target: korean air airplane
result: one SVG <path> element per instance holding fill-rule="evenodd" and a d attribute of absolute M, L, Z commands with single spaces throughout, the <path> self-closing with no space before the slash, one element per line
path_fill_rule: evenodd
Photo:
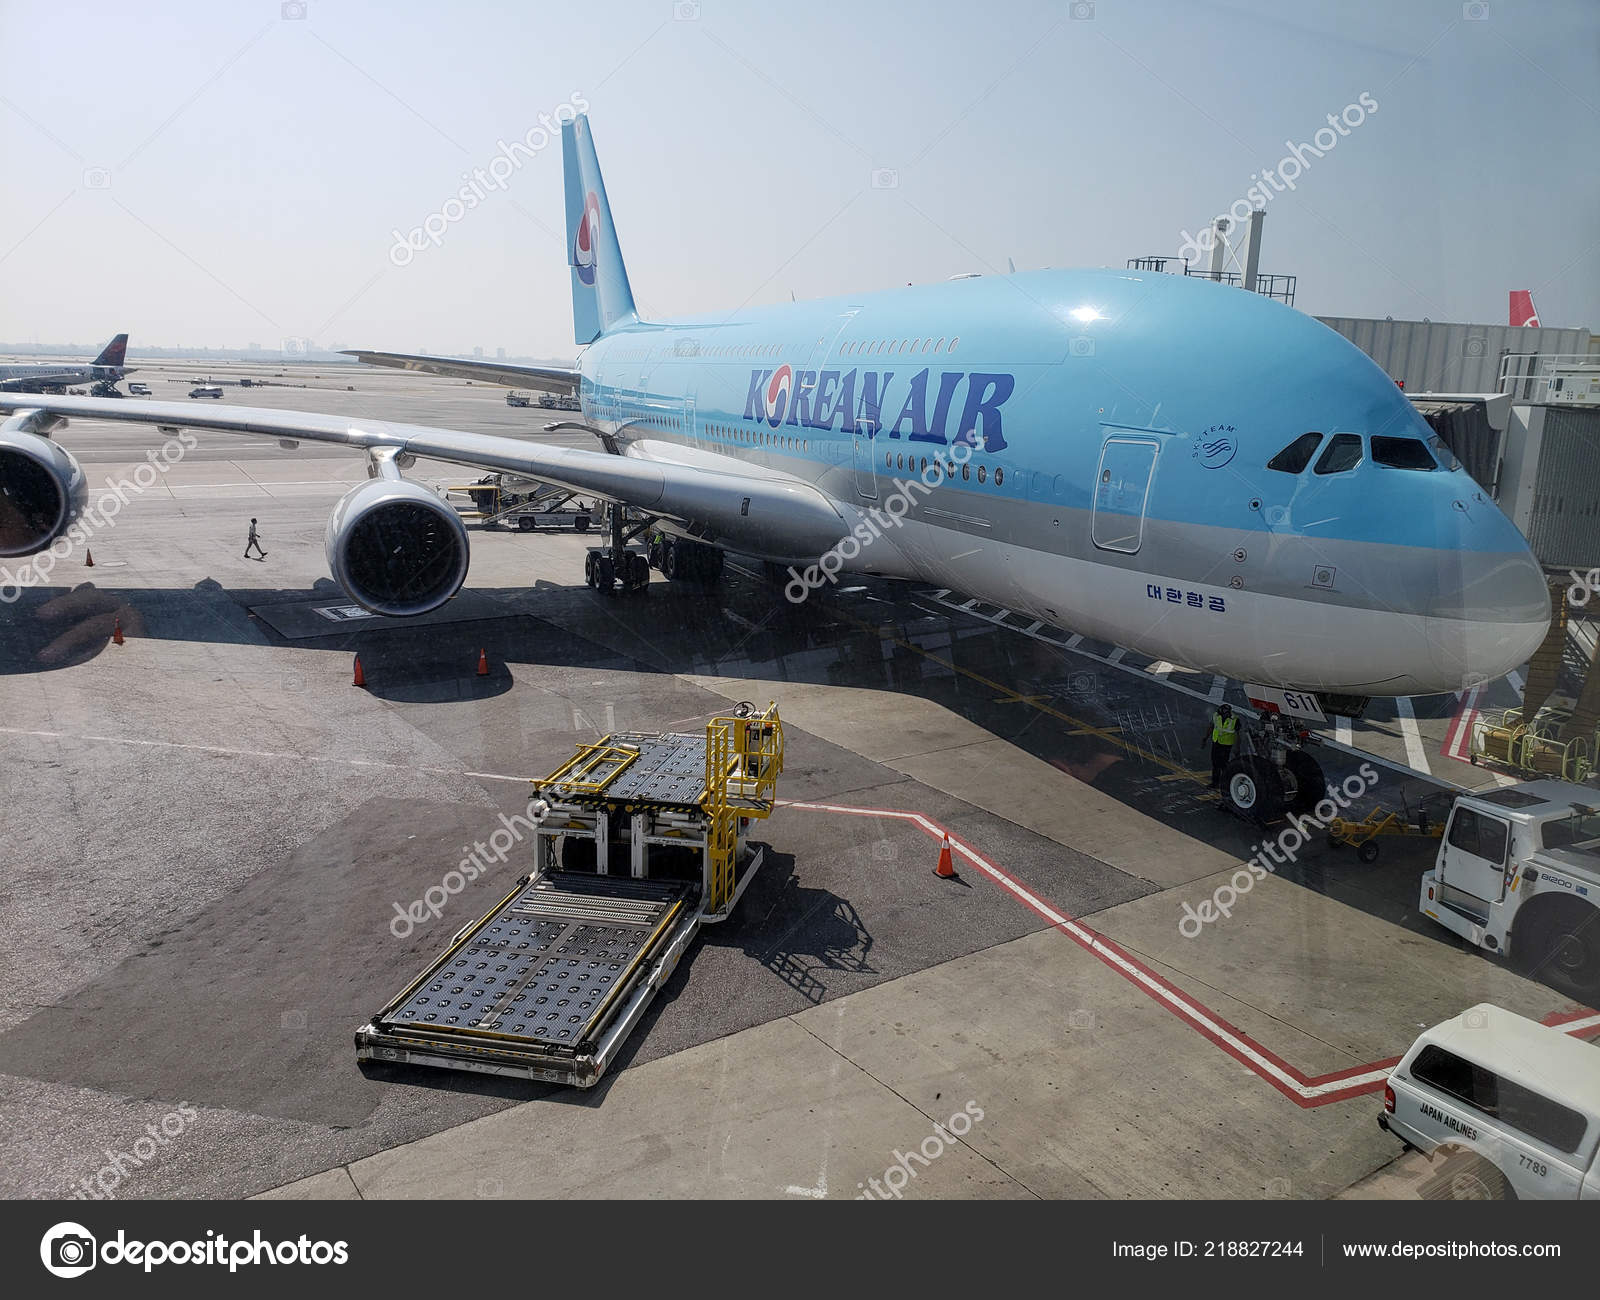
<path fill-rule="evenodd" d="M 70 385 L 79 383 L 114 384 L 129 372 L 125 365 L 127 334 L 122 333 L 115 336 L 91 363 L 56 362 L 0 364 L 0 392 L 60 392 Z"/>
<path fill-rule="evenodd" d="M 468 575 L 468 538 L 454 508 L 401 473 L 417 456 L 509 472 L 627 505 L 662 535 L 651 555 L 668 577 L 712 580 L 726 551 L 777 563 L 774 598 L 807 599 L 845 571 L 946 586 L 1099 640 L 1245 682 L 1353 697 L 1429 694 L 1496 677 L 1524 662 L 1545 636 L 1551 610 L 1541 570 L 1517 530 L 1452 458 L 1393 382 L 1361 351 L 1310 317 L 1251 292 L 1198 279 L 1113 269 L 997 275 L 673 321 L 644 321 L 637 312 L 586 116 L 563 122 L 568 249 L 579 361 L 572 371 L 360 351 L 363 361 L 578 394 L 589 450 L 428 427 L 276 410 L 1 395 L 0 556 L 27 556 L 63 533 L 85 502 L 82 473 L 49 433 L 65 417 L 117 419 L 344 444 L 367 453 L 371 478 L 340 501 L 326 531 L 330 570 L 353 599 L 379 614 L 421 614 L 450 600 Z M 651 570 L 615 511 L 612 544 L 589 554 L 589 583 L 604 592 L 643 590 Z"/>

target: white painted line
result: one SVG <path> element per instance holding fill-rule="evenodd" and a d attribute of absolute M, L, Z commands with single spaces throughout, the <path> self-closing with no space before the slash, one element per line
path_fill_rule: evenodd
<path fill-rule="evenodd" d="M 1106 659 L 1107 664 L 1120 664 L 1126 653 L 1125 649 L 1121 647 L 1117 647 L 1110 652 Z"/>
<path fill-rule="evenodd" d="M 1157 677 L 1166 677 L 1174 671 L 1174 665 L 1169 662 L 1162 660 L 1149 665 L 1146 670 L 1151 675 Z"/>
<path fill-rule="evenodd" d="M 1213 675 L 1210 689 L 1206 697 L 1208 702 L 1212 704 L 1220 704 L 1223 700 L 1226 687 L 1226 679 L 1218 675 Z"/>
<path fill-rule="evenodd" d="M 1387 1078 L 1392 1067 L 1382 1067 L 1315 1083 L 1297 1076 L 1177 988 L 1110 945 L 1096 933 L 1056 910 L 1012 877 L 954 836 L 947 836 L 952 848 L 998 885 L 1143 990 L 1281 1091 L 1312 1103 L 1325 1094 L 1365 1087 Z M 945 831 L 920 814 L 904 811 L 797 802 L 779 801 L 781 806 L 853 815 L 903 819 L 917 824 L 935 838 L 946 837 Z"/>
<path fill-rule="evenodd" d="M 1035 620 L 1028 628 L 1022 630 L 1024 634 L 1031 636 L 1037 632 L 1043 625 L 1042 621 Z"/>
<path fill-rule="evenodd" d="M 1083 639 L 1082 634 L 1072 634 L 1065 643 L 1067 649 L 1075 649 L 1082 643 Z"/>
<path fill-rule="evenodd" d="M 1353 731 L 1352 720 L 1346 716 L 1336 716 L 1336 742 L 1347 747 L 1353 743 Z"/>
<path fill-rule="evenodd" d="M 1398 697 L 1395 701 L 1397 716 L 1405 743 L 1408 762 L 1411 767 L 1424 774 L 1431 775 L 1431 769 L 1428 764 L 1426 750 L 1423 744 L 1410 698 L 1406 697 Z"/>

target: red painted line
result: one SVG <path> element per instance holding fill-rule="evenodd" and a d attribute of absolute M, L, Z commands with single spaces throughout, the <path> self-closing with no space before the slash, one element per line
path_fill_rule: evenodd
<path fill-rule="evenodd" d="M 952 848 L 1035 914 L 1097 958 L 1295 1104 L 1308 1109 L 1381 1091 L 1399 1056 L 1314 1076 L 1305 1074 L 1199 1002 L 1105 936 L 1057 909 L 931 818 L 913 811 L 779 800 L 780 807 L 909 821 L 935 840 L 949 840 Z M 1600 1031 L 1600 1013 L 1584 1008 L 1548 1015 L 1543 1022 L 1579 1037 Z"/>

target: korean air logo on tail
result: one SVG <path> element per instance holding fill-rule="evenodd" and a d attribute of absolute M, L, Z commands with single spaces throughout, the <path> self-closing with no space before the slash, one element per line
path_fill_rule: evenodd
<path fill-rule="evenodd" d="M 783 423 L 793 386 L 793 373 L 789 364 L 783 364 L 774 371 L 766 387 L 763 399 L 764 412 L 767 423 L 773 428 L 778 428 Z"/>
<path fill-rule="evenodd" d="M 586 196 L 584 212 L 576 233 L 573 251 L 573 265 L 580 279 L 584 284 L 592 286 L 595 282 L 596 247 L 599 225 L 598 198 L 591 190 Z"/>

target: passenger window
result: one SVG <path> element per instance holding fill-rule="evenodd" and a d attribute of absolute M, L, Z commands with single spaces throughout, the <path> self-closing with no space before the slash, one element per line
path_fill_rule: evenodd
<path fill-rule="evenodd" d="M 1372 459 L 1378 464 L 1401 469 L 1431 471 L 1437 466 L 1425 443 L 1419 439 L 1381 436 L 1374 435 L 1371 439 Z"/>
<path fill-rule="evenodd" d="M 1322 439 L 1322 434 L 1318 432 L 1308 432 L 1299 436 L 1269 461 L 1266 468 L 1293 474 L 1299 474 L 1306 468 Z"/>
<path fill-rule="evenodd" d="M 1362 440 L 1358 434 L 1336 434 L 1330 439 L 1326 448 L 1318 460 L 1314 472 L 1319 475 L 1325 475 L 1350 471 L 1359 465 L 1362 459 Z"/>

